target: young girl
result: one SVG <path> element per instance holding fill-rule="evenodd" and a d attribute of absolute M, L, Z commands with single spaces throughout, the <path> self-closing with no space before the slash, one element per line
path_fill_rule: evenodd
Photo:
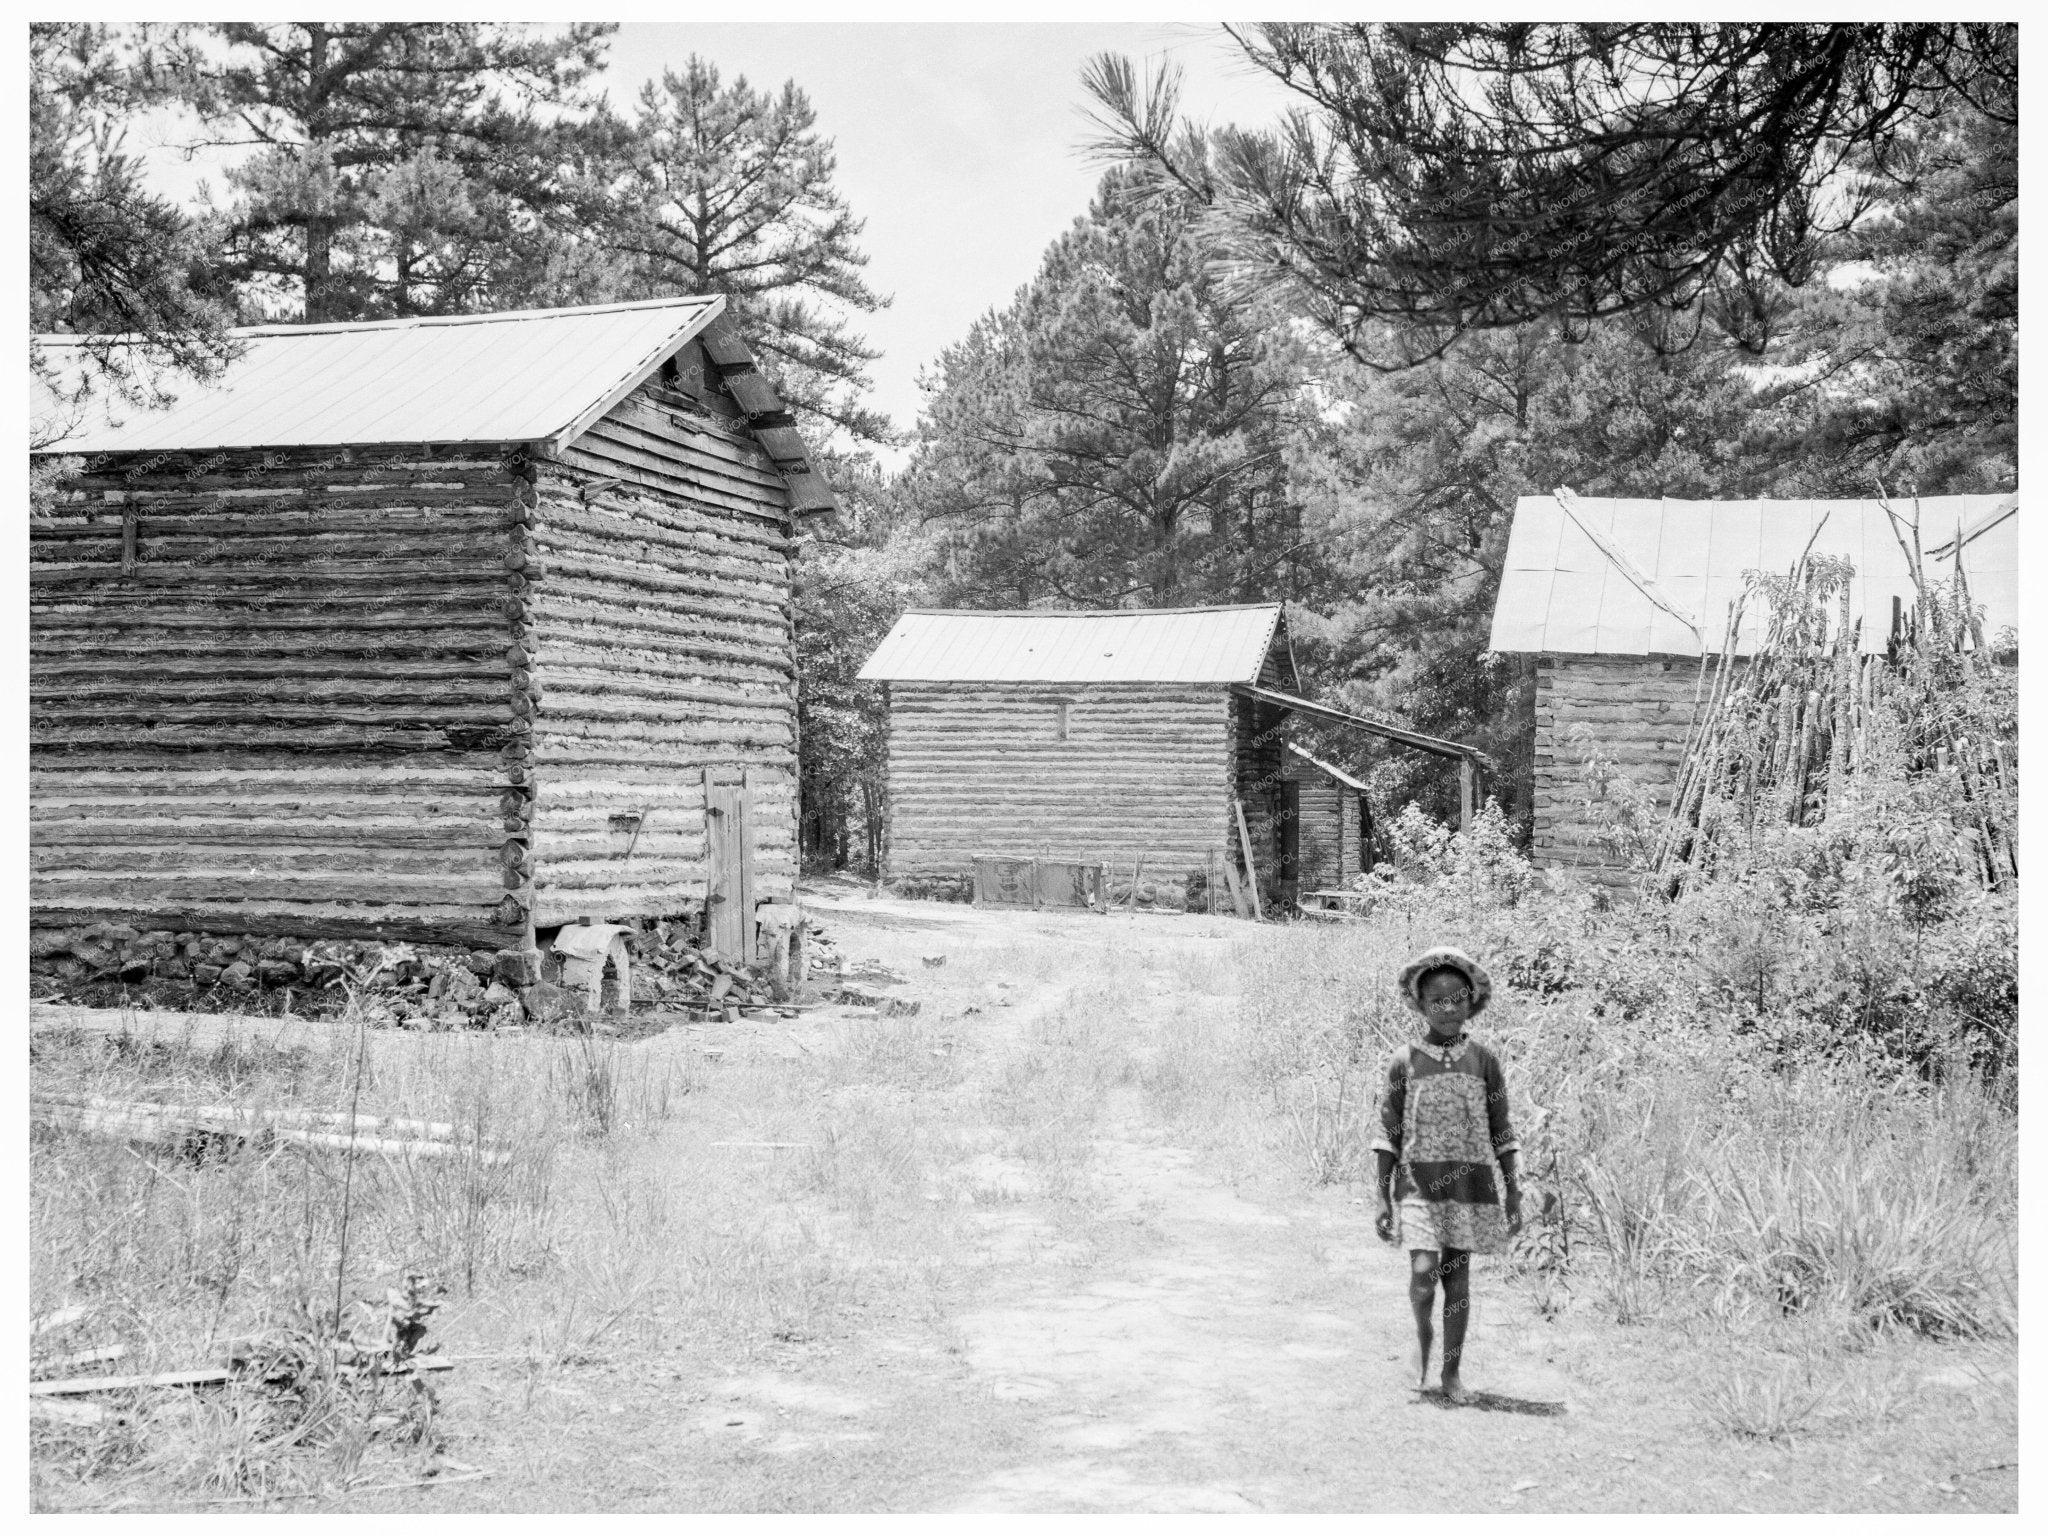
<path fill-rule="evenodd" d="M 1382 1098 L 1380 1134 L 1375 1137 L 1378 1201 L 1375 1229 L 1382 1240 L 1407 1246 L 1411 1259 L 1410 1296 L 1418 1337 L 1418 1390 L 1426 1390 L 1433 1337 L 1432 1312 L 1439 1277 L 1444 1291 L 1442 1392 L 1453 1401 L 1469 1401 L 1459 1375 L 1469 1312 L 1469 1255 L 1498 1252 L 1522 1226 L 1516 1168 L 1517 1140 L 1510 1120 L 1503 1072 L 1492 1051 L 1463 1032 L 1466 1021 L 1486 1007 L 1491 981 L 1479 965 L 1456 949 L 1440 946 L 1410 960 L 1397 977 L 1405 1001 L 1427 1020 L 1427 1034 L 1394 1050 Z M 1491 1165 L 1497 1159 L 1505 1188 L 1504 1211 Z"/>

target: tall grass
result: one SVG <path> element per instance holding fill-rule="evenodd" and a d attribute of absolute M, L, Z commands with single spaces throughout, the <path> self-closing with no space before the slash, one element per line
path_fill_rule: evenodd
<path fill-rule="evenodd" d="M 1707 1008 L 1684 1005 L 1682 961 L 1671 954 L 1669 999 L 1635 1015 L 1591 984 L 1557 996 L 1501 985 L 1475 1029 L 1495 1044 L 1507 1069 L 1532 1223 L 1521 1257 L 1565 1252 L 1620 1322 L 1680 1312 L 1731 1319 L 1799 1314 L 1830 1319 L 1839 1331 L 1902 1328 L 1933 1336 L 2009 1336 L 2015 1328 L 2017 1120 L 2001 1099 L 1967 1071 L 1929 1081 L 1852 1054 L 1770 1050 Z M 1238 1049 L 1219 1069 L 1270 1104 L 1276 1123 L 1291 1130 L 1298 1168 L 1317 1180 L 1369 1180 L 1378 1082 L 1392 1047 L 1420 1030 L 1393 994 L 1393 970 L 1421 940 L 1406 916 L 1333 930 L 1300 927 L 1241 946 Z M 1488 959 L 1498 916 L 1430 933 Z"/>

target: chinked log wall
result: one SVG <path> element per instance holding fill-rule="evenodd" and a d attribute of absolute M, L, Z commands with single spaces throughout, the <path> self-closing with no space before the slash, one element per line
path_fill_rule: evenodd
<path fill-rule="evenodd" d="M 503 851 L 519 821 L 505 751 L 518 737 L 506 570 L 526 488 L 505 454 L 486 448 L 411 448 L 128 456 L 93 463 L 30 539 L 31 921 L 60 925 L 117 917 L 149 927 L 504 942 L 521 928 Z"/>
<path fill-rule="evenodd" d="M 796 865 L 795 722 L 787 489 L 771 462 L 741 428 L 680 393 L 647 384 L 626 399 L 542 471 L 531 546 L 543 578 L 531 584 L 527 627 L 521 634 L 538 696 L 533 739 L 535 922 L 546 927 L 583 916 L 673 915 L 704 899 L 707 869 L 704 769 L 748 775 L 755 892 L 762 900 L 788 897 Z"/>
<path fill-rule="evenodd" d="M 1584 726 L 1611 767 L 1651 791 L 1660 805 L 1668 807 L 1701 673 L 1698 658 L 1544 655 L 1537 665 L 1534 748 L 1534 859 L 1539 865 L 1575 867 L 1604 884 L 1624 884 L 1630 873 L 1598 840 L 1599 819 L 1585 804 L 1593 795 L 1584 747 L 1574 739 L 1574 726 Z"/>
<path fill-rule="evenodd" d="M 1230 824 L 1229 698 L 1220 687 L 1161 683 L 894 683 L 890 684 L 889 867 L 892 876 L 968 873 L 976 853 L 1131 863 L 1144 854 L 1147 876 L 1177 881 L 1193 870 L 1204 870 Z M 1060 706 L 1065 705 L 1067 739 L 1059 739 Z"/>

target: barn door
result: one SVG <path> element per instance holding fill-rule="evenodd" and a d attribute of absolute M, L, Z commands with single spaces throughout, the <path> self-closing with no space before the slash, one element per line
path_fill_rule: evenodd
<path fill-rule="evenodd" d="M 751 790 L 745 769 L 705 768 L 705 812 L 707 883 L 707 935 L 713 952 L 723 959 L 746 962 L 754 958 L 754 899 L 750 818 Z"/>

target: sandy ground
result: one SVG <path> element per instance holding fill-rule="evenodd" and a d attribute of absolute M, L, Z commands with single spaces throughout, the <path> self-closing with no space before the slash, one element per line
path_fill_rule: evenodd
<path fill-rule="evenodd" d="M 1362 1189 L 1312 1188 L 1288 1170 L 1231 1179 L 1149 1116 L 1143 1094 L 1123 1086 L 1093 1128 L 1086 1215 L 1043 1191 L 1031 1165 L 988 1153 L 969 1169 L 987 1194 L 972 1214 L 993 1261 L 955 1289 L 942 1317 L 882 1325 L 740 1362 L 732 1368 L 599 1358 L 533 1392 L 487 1360 L 464 1367 L 446 1402 L 452 1454 L 493 1475 L 441 1488 L 357 1494 L 321 1507 L 395 1511 L 745 1508 L 1083 1512 L 1465 1510 L 1975 1510 L 2017 1508 L 2015 1409 L 2011 1351 L 1900 1346 L 1915 1406 L 1894 1424 L 1854 1436 L 1759 1445 L 1708 1433 L 1684 1401 L 1690 1347 L 1670 1334 L 1616 1329 L 1585 1312 L 1547 1322 L 1490 1260 L 1478 1268 L 1465 1376 L 1482 1400 L 1460 1409 L 1409 1391 L 1405 1257 L 1374 1240 Z M 992 1074 L 1064 993 L 1056 964 L 1004 988 L 997 957 L 1115 941 L 1163 958 L 1125 1022 L 1140 1056 L 1176 1025 L 1230 1002 L 1193 989 L 1175 959 L 1219 954 L 1253 930 L 1213 917 L 980 912 L 966 907 L 833 895 L 814 903 L 844 954 L 890 965 L 931 1016 L 957 1019 L 970 1072 Z M 724 1032 L 727 1053 L 788 1056 L 832 1048 L 832 1012 Z M 699 1049 L 706 1037 L 678 1028 L 635 1045 L 648 1053 Z M 73 1011 L 43 1011 L 38 1023 L 78 1022 Z"/>

